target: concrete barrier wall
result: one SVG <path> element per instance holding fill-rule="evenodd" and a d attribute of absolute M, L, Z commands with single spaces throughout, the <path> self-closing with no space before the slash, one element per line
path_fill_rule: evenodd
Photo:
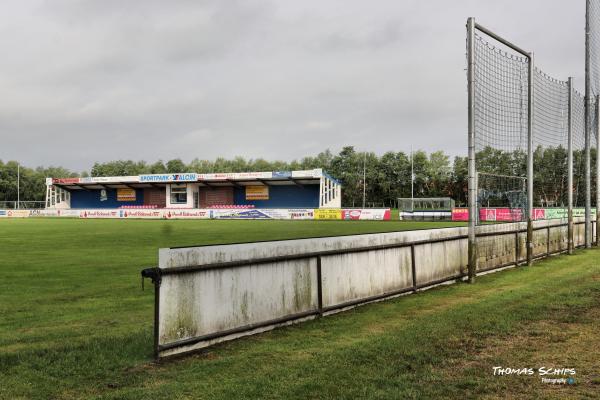
<path fill-rule="evenodd" d="M 316 258 L 232 268 L 213 269 L 197 273 L 171 275 L 161 281 L 160 306 L 161 318 L 159 322 L 160 343 L 170 343 L 276 319 L 317 309 L 317 287 Z"/>
<path fill-rule="evenodd" d="M 160 282 L 156 287 L 155 342 L 157 358 L 198 349 L 212 344 L 340 310 L 358 304 L 408 292 L 432 285 L 465 277 L 467 270 L 467 227 L 440 229 L 224 245 L 160 249 L 158 274 Z M 526 223 L 478 226 L 478 268 L 480 272 L 523 263 L 526 258 Z M 534 222 L 534 256 L 542 256 L 567 250 L 567 228 L 562 220 Z M 575 244 L 584 244 L 582 220 L 577 219 L 574 232 Z"/>
<path fill-rule="evenodd" d="M 358 300 L 380 295 L 412 287 L 411 250 L 409 246 L 402 248 L 393 248 L 384 250 L 342 254 L 321 257 L 321 276 L 323 308 L 328 309 L 335 308 Z"/>

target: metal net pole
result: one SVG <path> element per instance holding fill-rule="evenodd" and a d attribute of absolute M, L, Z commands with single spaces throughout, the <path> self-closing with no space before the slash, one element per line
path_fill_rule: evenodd
<path fill-rule="evenodd" d="M 596 165 L 598 162 L 598 142 L 597 138 L 598 112 L 597 108 L 592 105 L 597 102 L 597 97 L 600 93 L 600 28 L 599 24 L 600 12 L 600 2 L 597 0 L 586 0 L 585 33 L 585 122 L 586 147 L 585 150 L 585 177 L 586 181 L 585 214 L 586 239 L 585 243 L 586 247 L 591 247 L 593 231 L 591 214 L 592 196 L 592 176 L 591 155 L 592 141 L 596 141 Z M 596 222 L 598 219 L 598 202 L 600 198 L 598 194 L 598 167 L 596 166 L 595 180 L 596 194 L 594 198 L 596 205 Z M 596 225 L 596 240 L 598 236 L 598 228 Z"/>
<path fill-rule="evenodd" d="M 568 192 L 568 249 L 569 254 L 572 254 L 574 249 L 574 240 L 573 217 L 573 78 L 569 76 L 568 81 L 568 139 L 567 172 L 568 176 L 567 180 Z"/>
<path fill-rule="evenodd" d="M 595 170 L 595 204 L 596 210 L 595 221 L 595 228 L 596 236 L 595 238 L 596 246 L 600 246 L 600 229 L 598 229 L 598 223 L 600 220 L 600 186 L 599 182 L 600 174 L 600 95 L 596 95 L 596 100 L 595 115 L 596 119 L 595 130 L 595 143 L 596 147 Z"/>
<path fill-rule="evenodd" d="M 598 229 L 598 222 L 600 214 L 600 188 L 599 181 L 600 173 L 598 152 L 600 141 L 598 137 L 600 118 L 598 104 L 598 97 L 600 94 L 600 0 L 586 0 L 586 20 L 585 41 L 586 93 L 587 101 L 594 101 L 597 106 L 592 109 L 590 104 L 587 118 L 590 141 L 590 148 L 595 147 L 595 166 L 594 171 L 590 171 L 590 175 L 594 175 L 593 180 L 591 176 L 589 184 L 591 193 L 593 185 L 595 188 L 595 195 L 589 199 L 590 206 L 595 203 L 596 211 L 595 215 L 596 225 L 596 231 L 595 240 L 597 245 L 600 245 L 600 233 Z M 589 225 L 590 237 L 593 233 L 592 219 L 590 214 Z"/>
<path fill-rule="evenodd" d="M 528 122 L 527 133 L 528 137 L 527 152 L 527 264 L 531 265 L 533 258 L 533 188 L 534 190 L 533 181 L 533 117 L 534 95 L 534 81 L 533 77 L 534 69 L 534 58 L 533 52 L 529 54 L 528 75 Z"/>
<path fill-rule="evenodd" d="M 477 210 L 477 196 L 476 175 L 475 152 L 475 135 L 474 102 L 475 93 L 474 84 L 474 64 L 475 60 L 474 47 L 474 41 L 475 23 L 474 18 L 469 18 L 467 22 L 467 35 L 468 81 L 468 197 L 469 215 L 468 238 L 468 274 L 469 282 L 474 282 L 477 266 L 476 232 Z"/>

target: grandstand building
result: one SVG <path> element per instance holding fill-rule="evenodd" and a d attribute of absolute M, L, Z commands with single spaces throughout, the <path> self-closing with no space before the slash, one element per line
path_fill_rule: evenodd
<path fill-rule="evenodd" d="M 341 183 L 320 169 L 313 170 L 294 171 L 224 173 L 196 174 L 198 173 L 153 174 L 133 176 L 64 178 L 46 178 L 46 209 L 158 208 L 194 209 L 200 208 L 341 208 Z"/>

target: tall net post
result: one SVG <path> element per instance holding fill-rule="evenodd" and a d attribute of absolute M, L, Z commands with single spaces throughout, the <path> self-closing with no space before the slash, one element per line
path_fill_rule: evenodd
<path fill-rule="evenodd" d="M 595 203 L 596 211 L 596 235 L 595 239 L 596 243 L 596 246 L 600 246 L 600 229 L 598 229 L 598 223 L 600 220 L 600 95 L 596 95 L 596 106 L 595 110 L 596 120 L 595 132 L 596 144 L 596 162 L 595 187 L 596 191 L 595 195 L 596 199 Z"/>
<path fill-rule="evenodd" d="M 592 199 L 596 207 L 596 245 L 600 244 L 598 228 L 599 205 L 600 200 L 599 187 L 598 150 L 598 125 L 599 115 L 597 106 L 600 93 L 600 4 L 599 0 L 586 0 L 585 33 L 585 84 L 586 114 L 585 118 L 586 126 L 586 145 L 585 155 L 586 175 L 586 216 L 585 220 L 586 232 L 586 247 L 590 247 L 592 243 L 593 228 L 592 225 L 591 213 Z M 596 152 L 596 164 L 594 181 L 596 193 L 593 199 L 591 192 L 592 188 L 591 151 L 593 141 L 595 142 Z M 597 107 L 592 107 L 594 102 Z"/>
<path fill-rule="evenodd" d="M 590 94 L 595 96 L 596 104 L 594 116 L 595 116 L 594 128 L 595 132 L 596 164 L 594 181 L 595 185 L 596 228 L 596 245 L 600 246 L 600 231 L 598 228 L 598 222 L 600 219 L 600 159 L 599 155 L 600 147 L 600 139 L 598 135 L 600 130 L 600 110 L 599 105 L 600 85 L 600 1 L 596 0 L 586 0 L 586 40 L 587 44 L 586 49 L 587 73 L 588 73 Z"/>
<path fill-rule="evenodd" d="M 528 56 L 529 60 L 528 67 L 528 105 L 527 109 L 528 115 L 527 121 L 528 125 L 527 133 L 528 137 L 527 150 L 527 240 L 527 265 L 531 265 L 533 258 L 533 145 L 533 118 L 534 96 L 534 79 L 533 75 L 534 71 L 534 57 L 532 51 Z"/>
<path fill-rule="evenodd" d="M 568 81 L 568 150 L 567 159 L 568 191 L 567 193 L 568 201 L 568 253 L 572 255 L 574 248 L 574 240 L 573 217 L 573 78 L 569 76 Z"/>
<path fill-rule="evenodd" d="M 475 232 L 477 220 L 477 196 L 475 152 L 475 129 L 474 98 L 475 94 L 474 87 L 474 75 L 475 61 L 474 46 L 475 22 L 474 18 L 468 18 L 467 23 L 467 41 L 468 69 L 467 73 L 468 87 L 468 203 L 469 213 L 468 246 L 468 278 L 469 282 L 473 283 L 475 278 L 477 266 L 477 256 L 476 237 Z"/>

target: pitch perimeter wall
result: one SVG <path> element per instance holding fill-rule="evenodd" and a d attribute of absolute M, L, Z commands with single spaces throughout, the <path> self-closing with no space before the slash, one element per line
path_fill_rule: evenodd
<path fill-rule="evenodd" d="M 216 343 L 336 312 L 356 305 L 416 291 L 439 284 L 464 279 L 467 271 L 467 227 L 451 228 L 239 244 L 159 249 L 159 267 L 144 270 L 142 275 L 152 278 L 155 283 L 155 355 L 160 358 L 200 349 Z M 524 263 L 526 256 L 525 244 L 526 230 L 525 222 L 479 226 L 478 274 Z M 534 258 L 540 258 L 567 251 L 567 226 L 560 221 L 534 221 Z M 575 246 L 584 245 L 584 220 L 577 217 L 574 232 Z"/>

